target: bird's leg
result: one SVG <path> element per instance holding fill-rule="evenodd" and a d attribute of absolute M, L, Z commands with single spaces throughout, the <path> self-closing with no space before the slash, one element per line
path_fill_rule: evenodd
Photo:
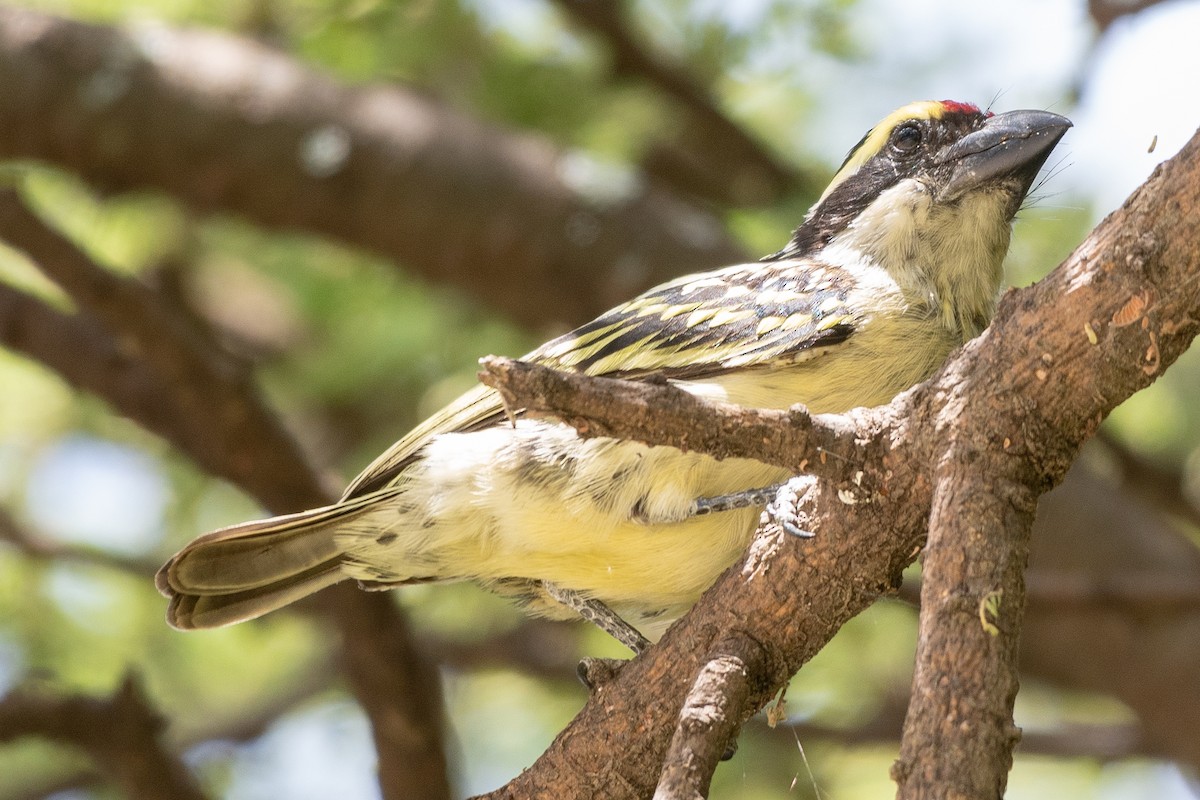
<path fill-rule="evenodd" d="M 639 655 L 652 644 L 636 629 L 601 601 L 584 597 L 572 590 L 544 581 L 542 586 L 550 597 L 572 609 L 584 619 L 592 623 L 632 650 L 635 655 Z M 577 665 L 577 674 L 582 683 L 590 690 L 594 691 L 601 685 L 614 679 L 626 662 L 620 659 L 585 657 Z"/>
<path fill-rule="evenodd" d="M 544 581 L 543 587 L 549 596 L 578 613 L 581 617 L 595 625 L 632 650 L 635 655 L 641 654 L 652 643 L 635 628 L 619 616 L 601 601 L 584 597 L 575 591 Z"/>
<path fill-rule="evenodd" d="M 801 495 L 805 493 L 813 480 L 810 476 L 797 476 L 776 487 L 775 495 L 767 505 L 765 510 L 768 517 L 786 532 L 800 538 L 813 538 L 815 533 L 802 527 L 798 511 L 801 501 Z"/>
<path fill-rule="evenodd" d="M 765 506 L 769 516 L 787 532 L 798 537 L 809 538 L 815 534 L 801 528 L 795 512 L 797 491 L 789 482 L 764 487 L 748 489 L 728 494 L 696 499 L 693 503 L 687 517 L 698 516 L 756 506 Z M 579 616 L 595 625 L 639 656 L 651 643 L 641 633 L 601 601 L 583 596 L 577 592 L 549 582 L 543 582 L 542 587 L 551 598 L 575 611 Z M 623 662 L 606 659 L 584 658 L 579 665 L 579 678 L 591 689 L 613 678 Z"/>
<path fill-rule="evenodd" d="M 690 516 L 697 516 L 755 506 L 764 506 L 771 501 L 785 484 L 776 484 L 767 487 L 747 489 L 728 494 L 696 499 L 690 511 Z"/>
<path fill-rule="evenodd" d="M 815 534 L 800 527 L 795 512 L 796 491 L 789 481 L 761 488 L 754 488 L 723 495 L 698 499 L 694 501 L 689 516 L 697 516 L 755 506 L 765 506 L 770 517 L 788 533 L 801 538 L 810 538 Z"/>

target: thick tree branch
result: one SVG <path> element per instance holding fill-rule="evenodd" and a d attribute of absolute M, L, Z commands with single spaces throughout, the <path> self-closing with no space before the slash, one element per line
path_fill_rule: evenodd
<path fill-rule="evenodd" d="M 1118 403 L 1156 378 L 1187 348 L 1200 326 L 1200 255 L 1193 246 L 1200 231 L 1200 134 L 1098 227 L 1063 265 L 1038 286 L 1006 296 L 993 326 L 947 366 L 946 409 L 952 412 L 946 454 L 937 460 L 935 496 L 923 569 L 921 629 L 910 709 L 895 774 L 902 798 L 940 796 L 994 797 L 1003 793 L 1018 733 L 1010 719 L 1017 688 L 1017 645 L 1024 602 L 1023 578 L 1036 499 L 1064 476 L 1079 447 Z"/>
<path fill-rule="evenodd" d="M 1007 294 L 990 329 L 958 353 L 934 379 L 877 410 L 856 410 L 845 417 L 858 433 L 856 461 L 844 463 L 842 480 L 811 481 L 800 511 L 816 538 L 796 542 L 768 529 L 749 551 L 658 644 L 600 690 L 537 764 L 491 797 L 543 796 L 550 774 L 558 797 L 648 797 L 667 751 L 667 737 L 693 679 L 714 642 L 735 630 L 763 644 L 766 654 L 743 715 L 751 714 L 848 619 L 895 583 L 901 568 L 917 554 L 936 492 L 937 563 L 922 592 L 932 599 L 923 634 L 951 642 L 959 656 L 952 664 L 931 659 L 923 646 L 897 777 L 902 797 L 951 792 L 993 797 L 1002 791 L 1014 736 L 1010 736 L 1013 655 L 1023 601 L 1021 575 L 1033 499 L 1062 479 L 1077 449 L 1114 406 L 1154 379 L 1184 351 L 1200 327 L 1200 256 L 1192 245 L 1200 236 L 1200 135 L 1158 171 L 1121 211 L 1112 214 L 1066 262 L 1040 285 Z M 645 424 L 635 438 L 653 442 L 671 425 L 655 416 L 648 400 L 662 387 L 636 387 L 641 403 L 614 403 L 608 385 L 597 382 L 600 401 L 584 416 L 579 406 L 563 410 L 566 418 L 611 432 L 636 415 Z M 953 502 L 979 502 L 982 529 L 954 534 Z M 726 410 L 700 403 L 690 410 L 694 430 L 721 429 Z M 945 586 L 946 564 L 971 564 L 965 588 Z M 545 413 L 556 410 L 517 393 L 511 405 Z M 955 778 L 966 756 L 978 767 L 961 782 Z M 966 478 L 941 463 L 949 451 L 949 463 L 970 463 Z M 971 674 L 982 666 L 993 681 L 985 686 Z M 980 726 L 989 726 L 999 737 L 978 737 Z M 982 530 L 1002 535 L 983 542 Z"/>
<path fill-rule="evenodd" d="M 1023 575 L 1039 488 L 1004 476 L 981 486 L 978 475 L 993 475 L 987 468 L 975 473 L 980 437 L 971 430 L 957 447 L 953 440 L 935 475 L 936 486 L 922 571 L 921 613 L 916 672 L 900 758 L 892 772 L 900 787 L 899 798 L 936 797 L 1002 797 L 1019 731 L 1012 723 L 1012 710 L 1018 687 L 1016 663 L 1019 626 L 1024 600 Z M 963 680 L 950 692 L 943 687 L 946 680 Z M 941 746 L 949 753 L 931 755 L 926 748 Z"/>
<path fill-rule="evenodd" d="M 419 93 L 394 86 L 349 87 L 260 44 L 218 33 L 144 25 L 122 30 L 61 19 L 25 9 L 2 8 L 0 18 L 0 157 L 42 159 L 75 171 L 92 184 L 108 190 L 159 188 L 200 210 L 236 212 L 267 226 L 324 233 L 385 255 L 429 277 L 452 284 L 534 326 L 586 319 L 645 287 L 678 274 L 734 262 L 743 257 L 716 219 L 650 188 L 611 202 L 569 182 L 568 156 L 541 138 L 504 132 L 454 112 Z"/>
<path fill-rule="evenodd" d="M 204 339 L 189 335 L 150 288 L 105 270 L 27 210 L 13 191 L 0 191 L 0 238 L 23 250 L 82 306 L 81 313 L 69 316 L 15 290 L 0 286 L 0 341 L 43 362 L 79 388 L 94 392 L 168 440 L 216 474 L 229 478 L 277 513 L 322 505 L 334 499 L 244 373 L 206 347 Z M 321 594 L 316 603 L 337 625 L 345 640 L 343 664 L 348 680 L 370 718 L 380 757 L 380 781 L 386 798 L 449 797 L 441 728 L 440 685 L 435 672 L 418 656 L 399 608 L 387 596 L 360 592 L 347 584 Z"/>

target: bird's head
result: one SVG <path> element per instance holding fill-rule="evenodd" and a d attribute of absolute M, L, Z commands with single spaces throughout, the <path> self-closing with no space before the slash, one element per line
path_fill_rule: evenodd
<path fill-rule="evenodd" d="M 1066 118 L 1046 111 L 1022 110 L 993 115 L 971 104 L 952 101 L 926 101 L 909 104 L 886 116 L 859 141 L 784 249 L 770 259 L 816 257 L 843 263 L 848 259 L 864 258 L 886 269 L 905 290 L 928 304 L 964 337 L 977 334 L 990 317 L 1001 276 L 1001 265 L 1008 247 L 1011 224 L 1043 164 L 1071 124 Z"/>

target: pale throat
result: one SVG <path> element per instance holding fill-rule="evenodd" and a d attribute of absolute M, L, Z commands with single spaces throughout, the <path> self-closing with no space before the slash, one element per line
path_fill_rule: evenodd
<path fill-rule="evenodd" d="M 884 192 L 831 243 L 831 247 L 850 250 L 887 271 L 910 303 L 914 312 L 934 315 L 955 338 L 965 341 L 979 334 L 992 319 L 1003 275 L 1003 263 L 1011 235 L 1008 193 L 1001 190 L 976 192 L 952 203 L 938 203 L 927 188 L 916 180 L 906 180 Z"/>

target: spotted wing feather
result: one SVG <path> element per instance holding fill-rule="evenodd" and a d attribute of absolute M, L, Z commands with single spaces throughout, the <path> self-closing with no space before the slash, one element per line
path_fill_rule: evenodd
<path fill-rule="evenodd" d="M 687 276 L 659 286 L 525 355 L 524 360 L 593 375 L 634 379 L 655 376 L 694 381 L 715 377 L 733 370 L 782 367 L 811 357 L 823 348 L 845 341 L 853 333 L 856 321 L 846 301 L 854 279 L 841 268 L 805 260 L 740 265 L 709 273 Z M 347 487 L 346 499 L 388 487 L 430 438 L 441 433 L 479 430 L 505 418 L 499 394 L 480 385 L 413 430 L 384 453 Z"/>

